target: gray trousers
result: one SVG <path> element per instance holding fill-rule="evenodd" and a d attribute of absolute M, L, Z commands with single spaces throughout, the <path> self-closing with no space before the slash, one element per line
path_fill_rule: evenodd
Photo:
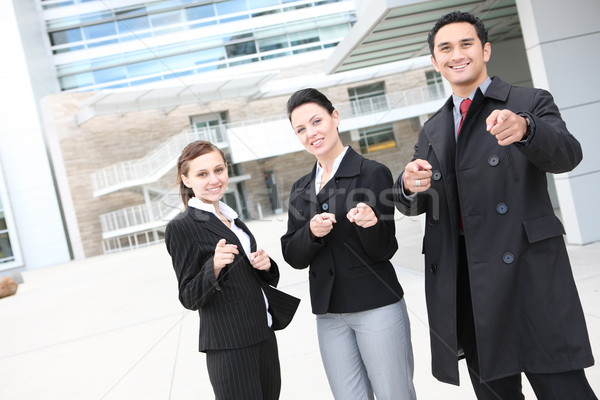
<path fill-rule="evenodd" d="M 373 400 L 375 395 L 378 400 L 416 400 L 413 378 L 414 367 L 410 331 L 410 325 L 404 299 L 398 302 L 390 305 L 366 311 L 351 313 L 317 315 L 317 329 L 321 356 L 331 390 L 337 400 Z"/>

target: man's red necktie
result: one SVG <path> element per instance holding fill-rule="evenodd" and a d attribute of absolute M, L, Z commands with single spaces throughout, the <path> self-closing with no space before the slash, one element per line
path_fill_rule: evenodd
<path fill-rule="evenodd" d="M 460 111 L 462 115 L 459 125 L 458 131 L 457 132 L 457 136 L 460 131 L 461 127 L 468 109 L 471 103 L 471 99 L 467 98 L 462 101 L 460 105 Z"/>
<path fill-rule="evenodd" d="M 457 138 L 459 133 L 466 114 L 469 107 L 471 103 L 471 99 L 467 98 L 462 101 L 460 105 L 460 111 L 462 115 L 457 133 Z M 461 214 L 460 207 L 459 210 L 459 226 L 461 231 L 463 231 L 462 215 Z"/>

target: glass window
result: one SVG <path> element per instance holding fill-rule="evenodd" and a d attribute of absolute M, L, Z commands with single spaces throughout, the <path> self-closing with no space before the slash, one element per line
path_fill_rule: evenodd
<path fill-rule="evenodd" d="M 343 25 L 339 25 L 322 28 L 320 30 L 320 35 L 321 41 L 327 42 L 332 41 L 339 41 L 344 38 L 347 33 L 350 29 L 349 23 Z"/>
<path fill-rule="evenodd" d="M 101 83 L 105 83 L 118 80 L 125 79 L 127 78 L 127 70 L 124 66 L 116 67 L 98 70 L 93 72 L 94 79 L 97 84 Z"/>
<path fill-rule="evenodd" d="M 83 14 L 80 18 L 82 22 L 88 22 L 100 20 L 112 19 L 113 14 L 109 11 L 104 11 L 102 12 L 95 12 L 91 13 Z"/>
<path fill-rule="evenodd" d="M 248 6 L 247 8 L 246 0 L 229 0 L 227 1 L 219 2 L 215 4 L 217 11 L 220 16 L 248 11 Z"/>
<path fill-rule="evenodd" d="M 226 55 L 223 48 L 217 48 L 213 49 L 210 49 L 192 53 L 194 56 L 194 65 L 200 65 L 220 61 L 226 59 Z M 209 69 L 214 69 L 213 67 Z"/>
<path fill-rule="evenodd" d="M 119 33 L 123 34 L 127 34 L 143 30 L 151 28 L 150 27 L 149 21 L 147 16 L 140 16 L 142 17 L 129 18 L 117 21 L 117 25 L 118 27 Z"/>
<path fill-rule="evenodd" d="M 359 142 L 360 148 L 362 153 L 368 153 L 396 147 L 396 143 L 392 125 L 385 125 L 383 126 L 377 126 L 372 128 L 359 130 L 359 134 L 360 138 Z"/>
<path fill-rule="evenodd" d="M 82 33 L 80 28 L 71 29 L 67 30 L 54 32 L 50 33 L 50 38 L 52 46 L 59 45 L 69 43 L 77 42 L 82 40 Z"/>
<path fill-rule="evenodd" d="M 14 261 L 14 257 L 11 243 L 8 230 L 6 219 L 2 202 L 0 197 L 0 264 L 5 263 L 10 261 Z"/>
<path fill-rule="evenodd" d="M 215 11 L 213 5 L 209 4 L 210 5 L 206 5 L 191 7 L 185 9 L 186 16 L 188 21 L 210 18 L 215 17 Z"/>
<path fill-rule="evenodd" d="M 181 10 L 167 12 L 151 15 L 149 16 L 151 23 L 154 28 L 167 26 L 183 22 L 183 18 Z"/>
<path fill-rule="evenodd" d="M 161 72 L 161 68 L 158 60 L 152 60 L 128 65 L 127 68 L 128 76 L 131 78 L 154 74 Z"/>
<path fill-rule="evenodd" d="M 162 58 L 162 66 L 163 70 L 171 71 L 193 66 L 194 64 L 194 53 L 188 53 L 167 57 Z"/>
<path fill-rule="evenodd" d="M 225 46 L 226 52 L 228 58 L 233 58 L 256 53 L 256 45 L 254 41 L 249 41 Z"/>
<path fill-rule="evenodd" d="M 106 23 L 94 25 L 83 27 L 84 34 L 86 39 L 93 39 L 112 35 L 116 35 L 117 32 L 115 23 L 113 22 Z"/>
<path fill-rule="evenodd" d="M 84 73 L 62 77 L 60 79 L 61 90 L 67 90 L 71 89 L 80 88 L 93 85 L 93 77 L 91 72 Z"/>
<path fill-rule="evenodd" d="M 434 70 L 426 71 L 426 77 L 427 85 L 429 89 L 429 93 L 432 99 L 436 99 L 441 98 L 445 96 L 443 85 L 443 82 L 441 74 Z"/>
<path fill-rule="evenodd" d="M 258 45 L 261 52 L 265 52 L 267 51 L 285 48 L 289 47 L 287 35 L 282 35 L 284 36 L 279 36 L 266 39 L 258 40 Z"/>
<path fill-rule="evenodd" d="M 14 259 L 11 242 L 10 241 L 9 235 L 7 231 L 0 231 L 0 263 L 10 262 L 15 260 Z"/>
<path fill-rule="evenodd" d="M 279 0 L 251 0 L 251 3 L 252 9 L 256 9 L 266 7 L 275 6 L 279 5 Z"/>
<path fill-rule="evenodd" d="M 349 88 L 348 92 L 352 109 L 353 115 L 359 115 L 384 111 L 388 109 L 388 103 L 383 81 L 354 88 Z"/>
<path fill-rule="evenodd" d="M 293 46 L 298 46 L 304 44 L 311 43 L 319 41 L 319 37 L 317 32 L 313 31 L 306 31 L 294 33 L 289 35 L 291 44 Z"/>

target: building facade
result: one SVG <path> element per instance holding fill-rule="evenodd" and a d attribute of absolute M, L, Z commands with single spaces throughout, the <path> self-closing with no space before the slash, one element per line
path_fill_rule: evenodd
<path fill-rule="evenodd" d="M 438 16 L 454 8 L 480 13 L 489 25 L 499 53 L 510 57 L 511 63 L 490 65 L 491 72 L 497 72 L 514 83 L 532 85 L 514 0 L 498 2 L 472 1 L 402 1 L 184 0 L 143 1 L 135 0 L 0 0 L 9 13 L 3 13 L 0 30 L 8 37 L 18 38 L 5 50 L 12 61 L 0 74 L 0 83 L 22 95 L 4 97 L 0 121 L 6 128 L 0 134 L 0 269 L 31 268 L 153 244 L 161 241 L 166 223 L 182 209 L 175 186 L 175 162 L 182 148 L 193 139 L 212 140 L 224 150 L 229 161 L 230 185 L 224 199 L 245 218 L 263 218 L 284 213 L 291 184 L 313 166 L 314 158 L 306 153 L 293 133 L 284 110 L 287 99 L 296 89 L 313 86 L 329 96 L 341 115 L 340 133 L 343 142 L 368 157 L 387 164 L 396 176 L 412 155 L 412 147 L 422 123 L 443 104 L 450 91 L 432 67 L 424 47 L 426 33 Z M 355 42 L 364 47 L 347 50 Z"/>

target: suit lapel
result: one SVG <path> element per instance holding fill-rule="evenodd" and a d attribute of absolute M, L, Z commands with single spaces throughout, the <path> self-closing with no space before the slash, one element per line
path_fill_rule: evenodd
<path fill-rule="evenodd" d="M 242 248 L 241 244 L 238 239 L 234 232 L 230 229 L 212 213 L 200 210 L 192 207 L 188 207 L 188 210 L 190 210 L 192 216 L 195 220 L 204 224 L 207 230 L 209 230 L 221 238 L 225 238 L 228 243 L 234 244 L 238 246 L 238 250 Z"/>
<path fill-rule="evenodd" d="M 326 202 L 340 191 L 345 190 L 350 183 L 350 179 L 338 179 L 341 178 L 351 178 L 359 175 L 363 158 L 350 147 L 349 146 L 336 172 L 318 194 L 317 199 L 320 204 Z M 345 195 L 340 197 L 345 198 Z"/>
<path fill-rule="evenodd" d="M 251 252 L 255 252 L 257 248 L 257 244 L 255 239 L 253 235 L 251 233 L 246 225 L 238 218 L 236 219 L 235 219 L 234 223 L 248 235 L 250 239 L 250 250 Z"/>

